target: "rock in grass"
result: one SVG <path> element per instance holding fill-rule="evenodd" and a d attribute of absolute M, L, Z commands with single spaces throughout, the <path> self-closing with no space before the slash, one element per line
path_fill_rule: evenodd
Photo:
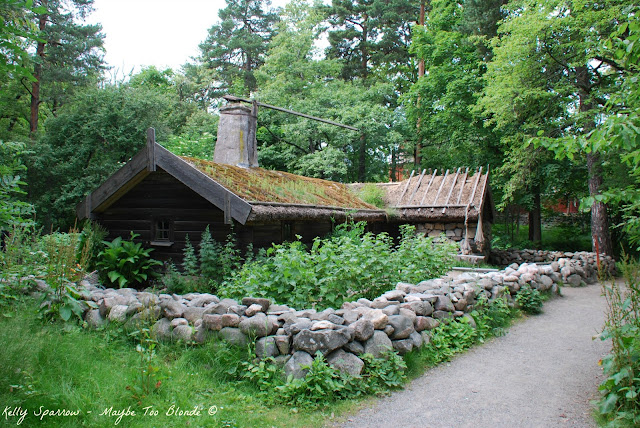
<path fill-rule="evenodd" d="M 403 339 L 399 340 L 396 340 L 392 341 L 392 345 L 394 350 L 396 350 L 399 354 L 403 355 L 409 352 L 413 349 L 413 341 L 410 339 Z"/>
<path fill-rule="evenodd" d="M 267 337 L 262 337 L 255 342 L 255 353 L 258 358 L 263 359 L 269 357 L 274 357 L 280 354 L 277 344 L 276 340 L 274 336 Z"/>
<path fill-rule="evenodd" d="M 308 372 L 310 367 L 313 362 L 313 358 L 307 352 L 301 351 L 296 351 L 287 362 L 284 367 L 285 374 L 288 376 L 292 376 L 295 380 L 296 379 L 304 378 Z"/>
<path fill-rule="evenodd" d="M 341 372 L 354 376 L 360 375 L 364 366 L 364 362 L 354 354 L 346 352 L 342 349 L 338 349 L 327 356 L 327 362 L 332 366 Z"/>
<path fill-rule="evenodd" d="M 125 305 L 114 305 L 109 312 L 108 317 L 109 320 L 114 322 L 118 322 L 122 323 L 126 321 L 127 317 L 127 311 L 128 307 Z"/>
<path fill-rule="evenodd" d="M 174 328 L 171 333 L 173 338 L 177 340 L 188 342 L 192 341 L 193 337 L 193 330 L 191 326 L 182 324 Z"/>
<path fill-rule="evenodd" d="M 167 340 L 171 339 L 171 321 L 166 318 L 162 318 L 156 322 L 153 326 L 151 331 L 152 337 L 158 340 Z"/>
<path fill-rule="evenodd" d="M 231 344 L 235 346 L 244 347 L 248 344 L 248 338 L 239 328 L 225 327 L 220 330 L 220 336 L 225 340 Z"/>
<path fill-rule="evenodd" d="M 98 328 L 103 326 L 106 324 L 106 320 L 101 316 L 99 309 L 93 309 L 88 311 L 85 315 L 85 320 L 90 327 L 94 328 Z"/>
<path fill-rule="evenodd" d="M 372 355 L 377 358 L 381 357 L 383 352 L 387 350 L 392 349 L 392 343 L 388 336 L 382 331 L 376 330 L 372 336 L 365 342 L 364 349 L 365 353 L 368 353 Z"/>
<path fill-rule="evenodd" d="M 272 329 L 272 325 L 270 321 L 264 313 L 260 312 L 255 315 L 255 316 L 242 320 L 239 325 L 240 330 L 245 334 L 256 337 L 262 337 L 266 336 L 270 333 Z"/>

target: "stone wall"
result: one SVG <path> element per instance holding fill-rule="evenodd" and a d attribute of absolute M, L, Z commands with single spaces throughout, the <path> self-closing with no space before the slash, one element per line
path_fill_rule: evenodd
<path fill-rule="evenodd" d="M 458 243 L 461 243 L 465 236 L 465 227 L 464 222 L 454 223 L 435 222 L 431 223 L 416 224 L 416 231 L 430 237 L 440 237 L 443 233 L 448 240 Z M 483 248 L 477 248 L 475 241 L 475 236 L 477 228 L 477 222 L 469 222 L 468 227 L 468 237 L 471 247 L 474 252 L 483 252 L 488 247 L 487 243 L 491 241 L 491 224 L 486 221 L 483 225 L 483 232 L 485 244 Z"/>
<path fill-rule="evenodd" d="M 557 251 L 535 250 L 526 249 L 524 250 L 513 249 L 503 250 L 492 249 L 489 262 L 501 266 L 506 266 L 515 263 L 548 263 L 562 259 L 570 259 L 577 265 L 588 271 L 587 276 L 593 276 L 597 274 L 597 258 L 595 253 L 591 252 L 567 252 Z M 615 260 L 611 257 L 600 254 L 600 265 L 602 270 L 612 276 L 616 274 Z"/>
<path fill-rule="evenodd" d="M 298 378 L 305 375 L 305 366 L 309 365 L 318 350 L 325 355 L 329 363 L 341 370 L 356 375 L 362 370 L 363 362 L 358 356 L 365 352 L 377 356 L 390 347 L 403 354 L 421 346 L 430 340 L 430 331 L 447 320 L 465 317 L 473 324 L 473 319 L 468 315 L 482 294 L 491 300 L 504 295 L 512 301 L 522 286 L 527 284 L 542 291 L 557 291 L 559 283 L 575 285 L 596 281 L 595 270 L 583 267 L 580 260 L 563 258 L 545 265 L 526 263 L 512 265 L 501 271 L 480 274 L 470 273 L 423 281 L 417 284 L 398 283 L 394 289 L 373 300 L 361 299 L 343 304 L 341 308 L 318 311 L 311 309 L 297 310 L 262 298 L 222 299 L 210 294 L 192 293 L 184 295 L 157 294 L 129 289 L 104 289 L 85 280 L 82 284 L 88 291 L 86 298 L 96 303 L 99 308 L 87 310 L 84 317 L 89 326 L 98 327 L 108 322 L 124 323 L 125 328 L 136 329 L 140 322 L 151 322 L 153 335 L 159 340 L 177 340 L 202 343 L 208 340 L 224 340 L 243 347 L 255 340 L 255 351 L 258 358 L 273 357 L 284 365 L 286 373 Z"/>

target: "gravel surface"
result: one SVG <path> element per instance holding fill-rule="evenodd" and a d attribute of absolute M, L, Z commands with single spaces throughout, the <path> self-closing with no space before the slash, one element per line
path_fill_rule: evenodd
<path fill-rule="evenodd" d="M 603 327 L 606 302 L 600 294 L 600 284 L 580 288 L 562 288 L 563 296 L 546 302 L 542 315 L 531 316 L 511 327 L 506 335 L 476 347 L 416 379 L 405 389 L 380 400 L 371 408 L 367 408 L 348 418 L 345 427 L 439 428 L 480 427 L 596 427 L 591 415 L 592 407 L 591 401 L 599 396 L 597 388 L 602 379 L 602 372 L 597 361 L 609 352 L 610 343 L 592 339 Z"/>

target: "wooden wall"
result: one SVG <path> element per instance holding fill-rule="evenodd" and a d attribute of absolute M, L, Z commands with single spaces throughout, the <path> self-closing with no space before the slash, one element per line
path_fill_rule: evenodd
<path fill-rule="evenodd" d="M 324 236 L 332 231 L 331 221 L 262 222 L 244 226 L 234 222 L 234 226 L 224 224 L 223 212 L 167 173 L 160 169 L 150 175 L 102 213 L 97 214 L 96 220 L 109 230 L 108 241 L 118 236 L 125 238 L 129 237 L 130 231 L 140 235 L 136 240 L 154 248 L 152 255 L 155 259 L 166 261 L 170 259 L 177 264 L 181 263 L 187 235 L 191 243 L 197 248 L 203 232 L 208 224 L 213 238 L 220 242 L 225 242 L 228 234 L 233 231 L 236 235 L 238 246 L 243 251 L 252 242 L 255 249 L 269 247 L 274 243 L 280 243 L 290 235 L 292 240 L 299 234 L 305 243 L 311 243 L 315 236 Z M 155 219 L 170 220 L 173 224 L 173 243 L 170 247 L 150 246 Z"/>

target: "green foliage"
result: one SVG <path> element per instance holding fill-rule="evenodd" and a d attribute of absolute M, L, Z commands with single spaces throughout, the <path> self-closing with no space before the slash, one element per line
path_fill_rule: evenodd
<path fill-rule="evenodd" d="M 475 321 L 479 340 L 482 341 L 489 337 L 500 336 L 505 333 L 505 329 L 510 323 L 515 314 L 514 310 L 508 304 L 506 297 L 498 298 L 490 301 L 483 295 L 479 297 L 474 309 L 471 313 L 471 315 Z"/>
<path fill-rule="evenodd" d="M 42 13 L 46 10 L 43 6 L 39 6 L 32 1 L 26 0 L 4 0 L 0 5 L 0 14 L 3 18 L 3 24 L 0 28 L 0 38 L 2 41 L 2 50 L 0 53 L 0 81 L 7 81 L 11 79 L 25 78 L 31 81 L 35 80 L 31 69 L 27 66 L 28 60 L 27 43 L 38 41 L 37 27 L 30 20 L 30 13 Z"/>
<path fill-rule="evenodd" d="M 85 264 L 85 270 L 90 271 L 95 269 L 99 254 L 104 248 L 104 240 L 108 234 L 108 230 L 98 223 L 87 219 L 80 234 L 76 256 L 78 263 L 84 257 L 86 257 Z"/>
<path fill-rule="evenodd" d="M 598 405 L 598 411 L 608 422 L 607 426 L 637 426 L 640 422 L 640 401 L 638 397 L 640 393 L 640 264 L 636 261 L 627 260 L 622 263 L 622 269 L 627 287 L 626 290 L 613 280 L 610 285 L 603 283 L 603 291 L 607 301 L 607 317 L 603 331 L 600 335 L 601 340 L 611 340 L 612 349 L 611 353 L 601 360 L 606 378 L 599 387 L 603 394 Z"/>
<path fill-rule="evenodd" d="M 21 143 L 11 142 L 4 142 L 0 139 L 0 231 L 9 229 L 14 226 L 26 226 L 34 222 L 31 218 L 35 212 L 32 205 L 19 199 L 21 196 L 26 194 L 22 187 L 26 185 L 19 174 L 23 171 L 26 171 L 26 167 L 23 163 L 22 158 L 25 153 L 25 145 Z"/>
<path fill-rule="evenodd" d="M 536 289 L 528 285 L 524 285 L 526 286 L 521 287 L 515 299 L 519 306 L 522 311 L 528 314 L 538 314 L 542 312 L 543 301 L 541 293 Z"/>
<path fill-rule="evenodd" d="M 400 243 L 396 248 L 391 237 L 386 234 L 364 233 L 365 222 L 338 225 L 333 236 L 323 239 L 317 237 L 309 251 L 300 241 L 274 245 L 267 250 L 266 257 L 246 264 L 226 282 L 220 290 L 221 294 L 236 298 L 248 295 L 272 298 L 276 301 L 296 307 L 339 307 L 343 302 L 363 297 L 373 299 L 388 289 L 390 285 L 400 280 L 415 281 L 438 276 L 445 273 L 451 266 L 451 247 L 447 244 L 435 244 L 432 239 L 416 234 L 413 227 L 404 227 Z"/>
<path fill-rule="evenodd" d="M 233 272 L 243 263 L 238 249 L 234 233 L 229 234 L 225 243 L 221 244 L 213 239 L 208 225 L 202 234 L 197 254 L 187 235 L 186 243 L 183 253 L 183 275 L 176 270 L 174 265 L 170 265 L 162 280 L 163 284 L 172 292 L 176 293 L 201 292 L 207 291 L 216 292 L 220 283 L 231 277 Z M 246 260 L 251 261 L 253 254 L 250 248 L 247 254 Z"/>
<path fill-rule="evenodd" d="M 218 96 L 230 93 L 237 95 L 248 95 L 257 88 L 253 71 L 262 64 L 271 39 L 275 32 L 274 25 L 278 19 L 278 15 L 267 8 L 270 4 L 261 0 L 245 0 L 235 1 L 227 0 L 225 8 L 219 10 L 218 15 L 220 22 L 214 25 L 209 29 L 207 39 L 200 44 L 200 54 L 199 61 L 202 67 L 215 72 L 219 86 L 216 91 Z"/>
<path fill-rule="evenodd" d="M 188 275 L 197 275 L 198 271 L 198 260 L 196 255 L 195 250 L 189 239 L 187 234 L 185 247 L 183 251 L 183 261 L 182 265 L 185 273 Z M 204 242 L 204 236 L 203 239 Z"/>
<path fill-rule="evenodd" d="M 367 183 L 361 188 L 359 195 L 362 200 L 379 208 L 385 208 L 385 204 L 384 197 L 385 193 L 383 189 L 376 185 L 372 183 Z"/>
<path fill-rule="evenodd" d="M 156 350 L 158 343 L 153 337 L 152 332 L 152 326 L 156 319 L 150 315 L 153 311 L 152 308 L 147 308 L 141 312 L 142 316 L 137 320 L 136 330 L 130 333 L 129 336 L 137 340 L 136 351 L 140 358 L 137 370 L 136 383 L 127 386 L 126 388 L 131 394 L 133 399 L 140 405 L 148 398 L 149 394 L 156 392 L 160 387 L 163 381 L 159 380 L 159 366 L 157 365 Z"/>
<path fill-rule="evenodd" d="M 140 286 L 156 274 L 153 270 L 154 266 L 162 265 L 159 261 L 153 260 L 150 256 L 152 249 L 144 249 L 141 243 L 135 243 L 134 240 L 138 235 L 131 232 L 130 240 L 124 240 L 120 237 L 115 238 L 112 242 L 104 241 L 106 248 L 99 253 L 98 258 L 97 266 L 100 270 L 100 276 L 103 283 L 116 286 L 120 288 Z"/>
<path fill-rule="evenodd" d="M 87 307 L 97 307 L 96 303 L 83 299 L 85 292 L 77 283 L 85 274 L 85 268 L 89 253 L 89 242 L 85 242 L 85 246 L 79 249 L 80 235 L 77 230 L 73 229 L 67 234 L 56 233 L 47 235 L 42 238 L 48 257 L 47 269 L 45 279 L 50 288 L 43 292 L 38 311 L 42 319 L 51 320 L 58 318 L 65 322 L 72 320 L 82 321 L 82 315 Z M 81 255 L 78 260 L 78 251 Z"/>
<path fill-rule="evenodd" d="M 324 407 L 335 401 L 357 397 L 363 395 L 385 393 L 391 390 L 401 387 L 406 378 L 405 373 L 406 365 L 403 359 L 396 353 L 392 351 L 386 351 L 381 358 L 375 358 L 369 354 L 364 354 L 360 356 L 364 363 L 361 375 L 355 377 L 341 372 L 329 365 L 321 353 L 317 353 L 304 378 L 298 379 L 285 379 L 282 371 L 271 357 L 254 364 L 245 364 L 246 370 L 244 376 L 257 386 L 263 399 L 268 402 L 285 404 L 294 408 L 313 409 Z"/>

